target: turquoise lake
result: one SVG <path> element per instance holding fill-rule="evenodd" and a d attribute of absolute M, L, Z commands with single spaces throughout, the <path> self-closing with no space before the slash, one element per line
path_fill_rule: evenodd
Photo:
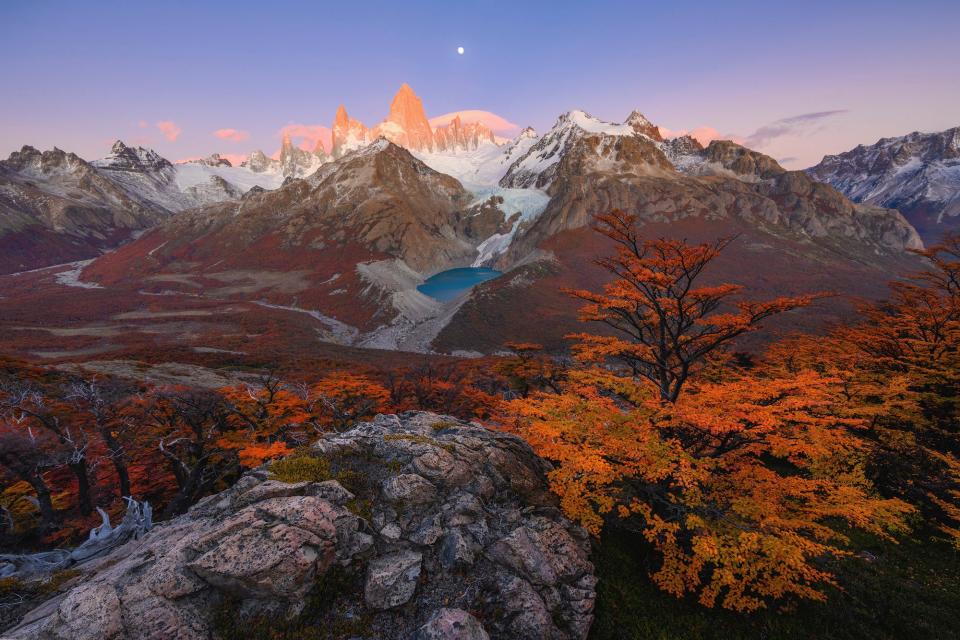
<path fill-rule="evenodd" d="M 499 276 L 502 272 L 488 268 L 456 268 L 436 274 L 417 287 L 418 291 L 439 301 L 446 302 L 454 299 L 476 285 Z"/>

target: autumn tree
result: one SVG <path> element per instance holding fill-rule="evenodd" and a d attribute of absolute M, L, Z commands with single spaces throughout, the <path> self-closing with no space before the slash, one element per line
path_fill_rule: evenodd
<path fill-rule="evenodd" d="M 92 377 L 78 379 L 69 384 L 65 391 L 65 399 L 72 407 L 74 415 L 80 420 L 85 420 L 100 438 L 106 453 L 117 474 L 119 493 L 122 498 L 132 496 L 129 468 L 129 458 L 126 441 L 135 427 L 137 416 L 131 413 L 131 404 L 127 401 L 136 390 L 129 385 L 121 384 L 115 381 L 103 381 Z"/>
<path fill-rule="evenodd" d="M 505 378 L 513 392 L 525 398 L 534 390 L 550 390 L 559 393 L 561 384 L 566 374 L 567 363 L 557 357 L 551 357 L 543 353 L 542 344 L 509 342 L 505 345 L 514 355 L 498 359 L 494 366 L 494 370 Z"/>
<path fill-rule="evenodd" d="M 43 430 L 55 438 L 64 457 L 64 462 L 76 478 L 78 507 L 82 515 L 91 515 L 94 507 L 93 488 L 90 471 L 91 463 L 89 452 L 91 444 L 90 434 L 83 423 L 72 422 L 69 418 L 69 409 L 55 391 L 25 379 L 13 378 L 0 384 L 0 415 L 35 431 Z"/>
<path fill-rule="evenodd" d="M 487 418 L 499 403 L 497 395 L 504 382 L 490 367 L 470 361 L 462 363 L 439 363 L 426 360 L 419 365 L 388 373 L 387 380 L 390 393 L 390 404 L 394 410 L 426 410 L 456 416 L 464 419 Z"/>
<path fill-rule="evenodd" d="M 308 403 L 310 413 L 314 415 L 316 425 L 322 430 L 342 431 L 356 423 L 385 410 L 390 396 L 389 391 L 380 384 L 363 375 L 340 371 L 336 371 L 327 375 L 314 384 L 301 387 L 302 398 Z"/>
<path fill-rule="evenodd" d="M 801 337 L 779 347 L 776 360 L 796 372 L 813 369 L 841 380 L 847 414 L 862 419 L 867 426 L 863 434 L 872 446 L 867 463 L 870 477 L 883 494 L 902 498 L 921 508 L 926 520 L 935 524 L 960 547 L 960 236 L 954 235 L 918 253 L 927 261 L 928 267 L 905 279 L 891 283 L 891 296 L 885 303 L 860 305 L 862 320 L 850 326 L 838 328 L 831 336 L 815 338 Z"/>
<path fill-rule="evenodd" d="M 257 466 L 267 460 L 289 453 L 288 441 L 300 444 L 303 440 L 303 426 L 311 421 L 312 416 L 305 401 L 295 386 L 286 384 L 276 372 L 271 371 L 260 377 L 257 381 L 227 388 L 221 390 L 233 429 L 227 431 L 220 441 L 221 446 L 238 450 L 241 465 L 248 468 Z"/>
<path fill-rule="evenodd" d="M 221 446 L 220 441 L 231 428 L 229 411 L 221 395 L 214 391 L 183 388 L 158 389 L 145 399 L 145 414 L 156 434 L 159 451 L 168 462 L 177 485 L 177 491 L 162 513 L 162 517 L 167 518 L 181 513 L 203 495 L 219 487 L 220 483 L 238 473 L 235 451 Z"/>
<path fill-rule="evenodd" d="M 41 520 L 41 529 L 46 530 L 54 523 L 56 516 L 52 499 L 52 491 L 46 479 L 46 473 L 63 464 L 57 440 L 44 430 L 36 430 L 16 424 L 7 419 L 0 418 L 0 465 L 13 480 L 26 482 L 33 490 Z"/>
<path fill-rule="evenodd" d="M 698 279 L 728 241 L 694 246 L 671 240 L 641 241 L 630 217 L 618 212 L 600 218 L 598 228 L 617 244 L 617 256 L 599 262 L 618 277 L 599 294 L 579 290 L 575 295 L 588 302 L 582 319 L 606 324 L 615 336 L 578 335 L 575 349 L 581 364 L 569 371 L 558 394 L 543 389 L 511 403 L 515 418 L 513 426 L 542 455 L 556 464 L 548 476 L 565 512 L 597 535 L 606 526 L 624 526 L 640 534 L 656 552 L 658 561 L 651 576 L 660 588 L 678 596 L 694 592 L 703 604 L 750 612 L 786 596 L 823 600 L 822 586 L 835 580 L 822 562 L 823 557 L 850 555 L 839 522 L 885 537 L 902 530 L 911 507 L 898 499 L 877 498 L 863 470 L 864 441 L 856 435 L 867 426 L 863 418 L 846 411 L 840 379 L 812 369 L 799 372 L 722 357 L 722 348 L 771 315 L 809 303 L 812 297 L 787 298 L 761 303 L 731 299 L 741 289 L 735 285 L 702 286 Z"/>
<path fill-rule="evenodd" d="M 636 216 L 616 210 L 595 217 L 594 229 L 612 240 L 616 248 L 615 255 L 598 259 L 596 263 L 615 277 L 600 293 L 571 289 L 570 294 L 588 303 L 581 310 L 581 320 L 600 323 L 612 329 L 614 335 L 578 334 L 576 352 L 586 360 L 612 360 L 627 366 L 634 375 L 644 377 L 656 384 L 662 400 L 675 402 L 687 380 L 712 352 L 745 333 L 757 329 L 762 321 L 774 315 L 810 304 L 816 296 L 783 297 L 764 302 L 736 299 L 744 287 L 735 284 L 703 285 L 697 280 L 733 239 L 728 238 L 693 246 L 679 240 L 664 239 L 644 240 L 636 229 Z"/>

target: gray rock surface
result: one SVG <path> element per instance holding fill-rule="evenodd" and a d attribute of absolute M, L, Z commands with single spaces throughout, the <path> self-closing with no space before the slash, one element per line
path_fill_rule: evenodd
<path fill-rule="evenodd" d="M 586 534 L 560 514 L 543 478 L 548 468 L 521 439 L 443 416 L 413 412 L 396 416 L 383 414 L 344 433 L 327 435 L 309 453 L 330 461 L 331 479 L 288 483 L 273 479 L 266 467 L 247 474 L 232 488 L 203 500 L 182 517 L 156 526 L 140 540 L 133 540 L 109 555 L 78 567 L 85 575 L 72 587 L 38 607 L 3 639 L 211 638 L 216 613 L 240 620 L 265 617 L 323 626 L 351 620 L 349 638 L 488 639 L 585 639 L 590 628 L 596 585 Z M 339 576 L 347 576 L 319 612 L 310 595 Z"/>
<path fill-rule="evenodd" d="M 460 609 L 453 609 L 445 608 L 439 610 L 424 626 L 417 630 L 413 640 L 488 640 L 489 637 L 478 620 L 468 613 Z"/>

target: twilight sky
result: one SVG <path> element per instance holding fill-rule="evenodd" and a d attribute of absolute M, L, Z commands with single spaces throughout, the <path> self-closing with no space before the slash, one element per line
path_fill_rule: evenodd
<path fill-rule="evenodd" d="M 4 0 L 0 5 L 0 154 L 5 156 L 25 143 L 44 149 L 57 146 L 91 160 L 106 154 L 113 139 L 150 146 L 172 161 L 217 152 L 240 155 L 256 148 L 275 152 L 285 127 L 306 144 L 331 124 L 337 105 L 343 102 L 351 115 L 373 126 L 386 115 L 390 99 L 404 81 L 423 98 L 429 117 L 467 109 L 492 111 L 507 121 L 501 135 L 510 135 L 509 123 L 546 131 L 561 112 L 580 107 L 597 117 L 619 122 L 635 107 L 666 130 L 735 138 L 797 169 L 814 164 L 825 154 L 916 130 L 933 131 L 960 125 L 960 1 L 846 0 L 789 2 L 581 1 L 335 2 L 58 2 L 43 0 Z"/>

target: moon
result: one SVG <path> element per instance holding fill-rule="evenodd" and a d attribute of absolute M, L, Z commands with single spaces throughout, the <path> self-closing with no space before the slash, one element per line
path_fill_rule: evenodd
<path fill-rule="evenodd" d="M 457 52 L 459 55 L 463 55 L 465 51 L 464 47 L 460 46 L 457 48 Z"/>

